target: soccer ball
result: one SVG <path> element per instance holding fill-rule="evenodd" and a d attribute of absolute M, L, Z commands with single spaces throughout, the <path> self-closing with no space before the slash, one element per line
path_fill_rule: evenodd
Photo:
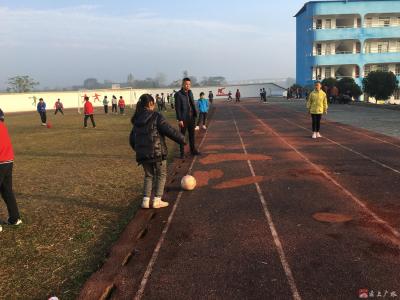
<path fill-rule="evenodd" d="M 182 178 L 181 182 L 181 186 L 183 190 L 190 191 L 194 189 L 196 185 L 196 180 L 193 176 L 189 175 L 186 175 Z"/>

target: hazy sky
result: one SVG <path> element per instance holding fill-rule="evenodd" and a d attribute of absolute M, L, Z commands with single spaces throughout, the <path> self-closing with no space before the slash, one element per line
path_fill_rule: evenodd
<path fill-rule="evenodd" d="M 29 75 L 40 82 L 42 87 L 61 87 L 81 84 L 85 78 L 94 77 L 101 81 L 108 79 L 117 82 L 126 80 L 127 75 L 131 73 L 137 78 L 153 77 L 161 71 L 167 75 L 168 82 L 180 78 L 183 70 L 188 70 L 190 74 L 198 77 L 216 75 L 224 76 L 230 80 L 295 77 L 295 20 L 293 16 L 303 5 L 305 1 L 295 0 L 276 1 L 258 0 L 205 0 L 201 1 L 121 0 L 108 1 L 46 0 L 37 1 L 19 0 L 0 0 L 0 89 L 5 89 L 8 76 Z"/>

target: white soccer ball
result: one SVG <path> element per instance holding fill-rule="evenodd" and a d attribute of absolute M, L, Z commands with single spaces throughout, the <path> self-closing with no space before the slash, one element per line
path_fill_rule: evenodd
<path fill-rule="evenodd" d="M 185 190 L 190 191 L 194 189 L 196 185 L 196 180 L 193 176 L 189 175 L 185 175 L 182 179 L 181 182 L 181 186 L 183 190 Z"/>

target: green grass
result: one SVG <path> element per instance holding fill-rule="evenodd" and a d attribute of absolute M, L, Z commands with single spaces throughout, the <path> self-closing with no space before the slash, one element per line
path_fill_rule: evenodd
<path fill-rule="evenodd" d="M 83 116 L 74 111 L 69 111 L 63 116 L 48 111 L 48 118 L 53 126 L 51 129 L 41 127 L 39 115 L 35 112 L 11 115 L 6 115 L 6 122 L 13 144 L 16 157 L 14 167 L 14 189 L 24 224 L 18 227 L 3 226 L 3 231 L 0 235 L 1 250 L 0 261 L 0 299 L 44 299 L 48 296 L 55 295 L 62 299 L 74 299 L 87 278 L 103 264 L 106 253 L 127 224 L 134 216 L 140 204 L 143 175 L 141 167 L 137 166 L 134 153 L 128 143 L 132 110 L 128 109 L 125 116 L 115 115 L 104 115 L 100 110 L 96 111 L 95 120 L 98 128 L 92 129 L 90 123 L 88 129 L 83 129 Z M 0 219 L 5 220 L 7 215 L 4 203 L 0 202 Z M 170 109 L 166 115 L 174 126 L 174 114 Z M 170 160 L 174 153 L 174 146 L 169 140 Z"/>

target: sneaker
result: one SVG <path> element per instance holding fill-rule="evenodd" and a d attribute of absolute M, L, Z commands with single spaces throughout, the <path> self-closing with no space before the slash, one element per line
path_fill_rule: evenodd
<path fill-rule="evenodd" d="M 313 132 L 312 137 L 314 139 L 318 138 L 317 137 L 317 133 L 315 132 Z"/>
<path fill-rule="evenodd" d="M 150 208 L 150 197 L 143 197 L 143 200 L 141 206 L 143 208 Z"/>
<path fill-rule="evenodd" d="M 3 231 L 1 224 L 0 226 L 0 232 L 2 232 L 2 229 Z"/>
<path fill-rule="evenodd" d="M 204 125 L 203 124 L 202 129 L 206 130 L 208 128 Z"/>
<path fill-rule="evenodd" d="M 15 223 L 11 223 L 9 219 L 8 219 L 7 223 L 9 224 L 7 225 L 13 225 L 17 226 L 23 223 L 21 219 L 18 219 Z"/>
<path fill-rule="evenodd" d="M 47 126 L 47 124 L 46 123 L 42 123 L 41 126 Z"/>
<path fill-rule="evenodd" d="M 323 136 L 318 132 L 317 131 L 316 136 L 317 138 L 321 138 Z"/>
<path fill-rule="evenodd" d="M 161 197 L 154 197 L 153 204 L 153 208 L 157 209 L 158 208 L 163 208 L 168 206 L 169 204 L 170 203 L 161 200 Z"/>
<path fill-rule="evenodd" d="M 199 126 L 197 126 L 196 125 L 195 130 L 199 130 Z"/>

